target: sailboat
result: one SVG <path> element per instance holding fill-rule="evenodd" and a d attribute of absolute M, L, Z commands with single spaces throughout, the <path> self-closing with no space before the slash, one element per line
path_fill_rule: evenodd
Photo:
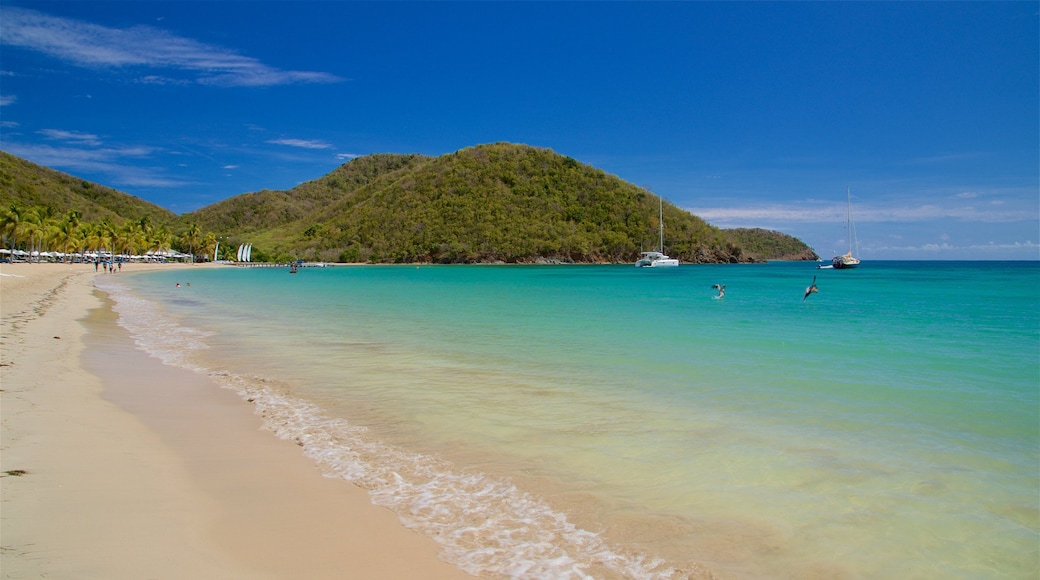
<path fill-rule="evenodd" d="M 659 195 L 659 214 L 660 218 L 659 233 L 659 250 L 642 252 L 640 257 L 635 264 L 636 267 L 675 267 L 679 266 L 679 260 L 675 258 L 671 258 L 663 253 L 663 200 Z"/>
<path fill-rule="evenodd" d="M 854 232 L 854 224 L 851 217 L 851 197 L 849 188 L 847 188 L 847 206 L 846 227 L 848 234 L 849 251 L 845 254 L 832 258 L 832 265 L 834 269 L 850 269 L 855 268 L 860 264 L 860 260 L 853 256 L 854 242 L 855 235 Z"/>

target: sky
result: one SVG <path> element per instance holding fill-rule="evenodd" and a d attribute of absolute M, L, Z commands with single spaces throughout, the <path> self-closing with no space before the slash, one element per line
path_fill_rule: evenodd
<path fill-rule="evenodd" d="M 645 188 L 720 227 L 761 227 L 797 236 L 825 258 L 847 251 L 846 200 L 850 195 L 859 256 L 866 260 L 1040 260 L 1040 2 L 524 2 L 168 1 L 66 2 L 0 0 L 0 150 L 132 194 L 182 215 L 235 195 L 266 189 L 287 189 L 322 176 L 353 158 L 374 153 L 418 153 L 435 157 L 482 143 L 509 142 L 548 148 Z"/>

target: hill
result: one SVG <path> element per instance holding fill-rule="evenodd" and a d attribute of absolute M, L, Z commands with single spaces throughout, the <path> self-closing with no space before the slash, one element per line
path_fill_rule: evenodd
<path fill-rule="evenodd" d="M 471 147 L 435 158 L 418 155 L 373 155 L 352 160 L 323 177 L 287 191 L 265 191 L 241 195 L 181 217 L 236 243 L 253 243 L 255 256 L 278 260 L 298 259 L 351 262 L 409 263 L 538 262 L 632 262 L 642 250 L 654 249 L 658 239 L 658 198 L 651 193 L 604 172 L 547 149 L 503 143 Z M 770 244 L 746 245 L 755 233 L 737 238 L 670 204 L 664 204 L 665 252 L 688 263 L 751 262 L 774 258 Z M 803 243 L 786 235 L 789 245 L 812 253 Z M 786 237 L 773 231 L 771 237 Z"/>
<path fill-rule="evenodd" d="M 405 168 L 426 158 L 416 155 L 377 154 L 358 158 L 346 163 L 322 178 L 302 184 L 291 190 L 267 190 L 239 195 L 205 207 L 181 217 L 181 222 L 190 221 L 196 223 L 204 230 L 217 232 L 225 236 L 245 236 L 284 226 L 306 218 L 320 209 L 340 200 L 351 192 L 368 184 L 380 176 Z"/>
<path fill-rule="evenodd" d="M 780 232 L 758 228 L 738 228 L 724 230 L 730 240 L 752 254 L 758 256 L 766 256 L 772 260 L 816 260 L 820 257 L 810 248 L 796 238 Z"/>
<path fill-rule="evenodd" d="M 57 215 L 63 215 L 72 210 L 78 211 L 84 221 L 99 221 L 103 219 L 117 223 L 144 218 L 155 224 L 170 224 L 177 218 L 176 214 L 159 206 L 128 194 L 57 171 L 37 165 L 0 150 L 0 208 L 7 208 L 14 204 L 24 207 L 40 206 L 48 207 Z"/>
<path fill-rule="evenodd" d="M 80 213 L 75 219 L 101 227 L 113 241 L 103 243 L 95 234 L 93 246 L 163 248 L 211 255 L 219 239 L 226 259 L 240 242 L 254 244 L 254 261 L 308 261 L 395 263 L 554 262 L 632 263 L 642 250 L 656 249 L 658 238 L 658 199 L 654 194 L 590 166 L 547 149 L 503 143 L 471 147 L 443 156 L 380 154 L 353 159 L 320 178 L 283 191 L 267 190 L 243 194 L 181 216 L 139 198 L 0 152 L 0 210 L 38 207 L 57 225 L 72 210 Z M 781 233 L 762 230 L 720 230 L 686 211 L 664 202 L 665 252 L 687 263 L 733 263 L 783 259 L 814 259 L 818 258 L 803 242 Z M 26 243 L 26 235 L 19 236 L 17 220 L 4 219 L 4 244 Z M 35 230 L 56 237 L 56 228 L 40 227 Z M 36 233 L 36 246 L 52 244 Z M 70 235 L 60 245 L 76 247 Z"/>

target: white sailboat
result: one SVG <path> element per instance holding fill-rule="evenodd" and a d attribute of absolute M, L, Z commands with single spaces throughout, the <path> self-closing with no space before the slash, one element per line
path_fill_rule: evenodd
<path fill-rule="evenodd" d="M 847 188 L 847 206 L 846 227 L 848 234 L 849 251 L 845 254 L 838 256 L 832 257 L 832 265 L 834 269 L 850 269 L 855 268 L 860 264 L 860 260 L 853 255 L 854 243 L 855 236 L 854 229 L 854 224 L 851 217 L 851 197 L 849 188 Z M 858 239 L 856 243 L 858 246 Z"/>
<path fill-rule="evenodd" d="M 679 260 L 675 258 L 671 258 L 663 253 L 663 200 L 659 195 L 659 214 L 660 218 L 659 231 L 659 250 L 642 252 L 640 258 L 635 264 L 636 267 L 675 267 L 679 266 Z"/>

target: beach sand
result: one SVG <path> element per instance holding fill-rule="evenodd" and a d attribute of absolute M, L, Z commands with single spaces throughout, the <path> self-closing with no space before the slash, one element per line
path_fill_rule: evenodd
<path fill-rule="evenodd" d="M 437 542 L 403 527 L 393 512 L 370 504 L 367 493 L 347 482 L 325 478 L 295 444 L 262 430 L 250 404 L 203 375 L 165 365 L 137 350 L 92 282 L 96 275 L 93 266 L 57 264 L 3 264 L 0 268 L 0 412 L 2 431 L 0 462 L 0 575 L 4 578 L 467 578 L 465 573 L 439 559 Z M 176 265 L 131 265 L 123 269 L 212 267 Z"/>

